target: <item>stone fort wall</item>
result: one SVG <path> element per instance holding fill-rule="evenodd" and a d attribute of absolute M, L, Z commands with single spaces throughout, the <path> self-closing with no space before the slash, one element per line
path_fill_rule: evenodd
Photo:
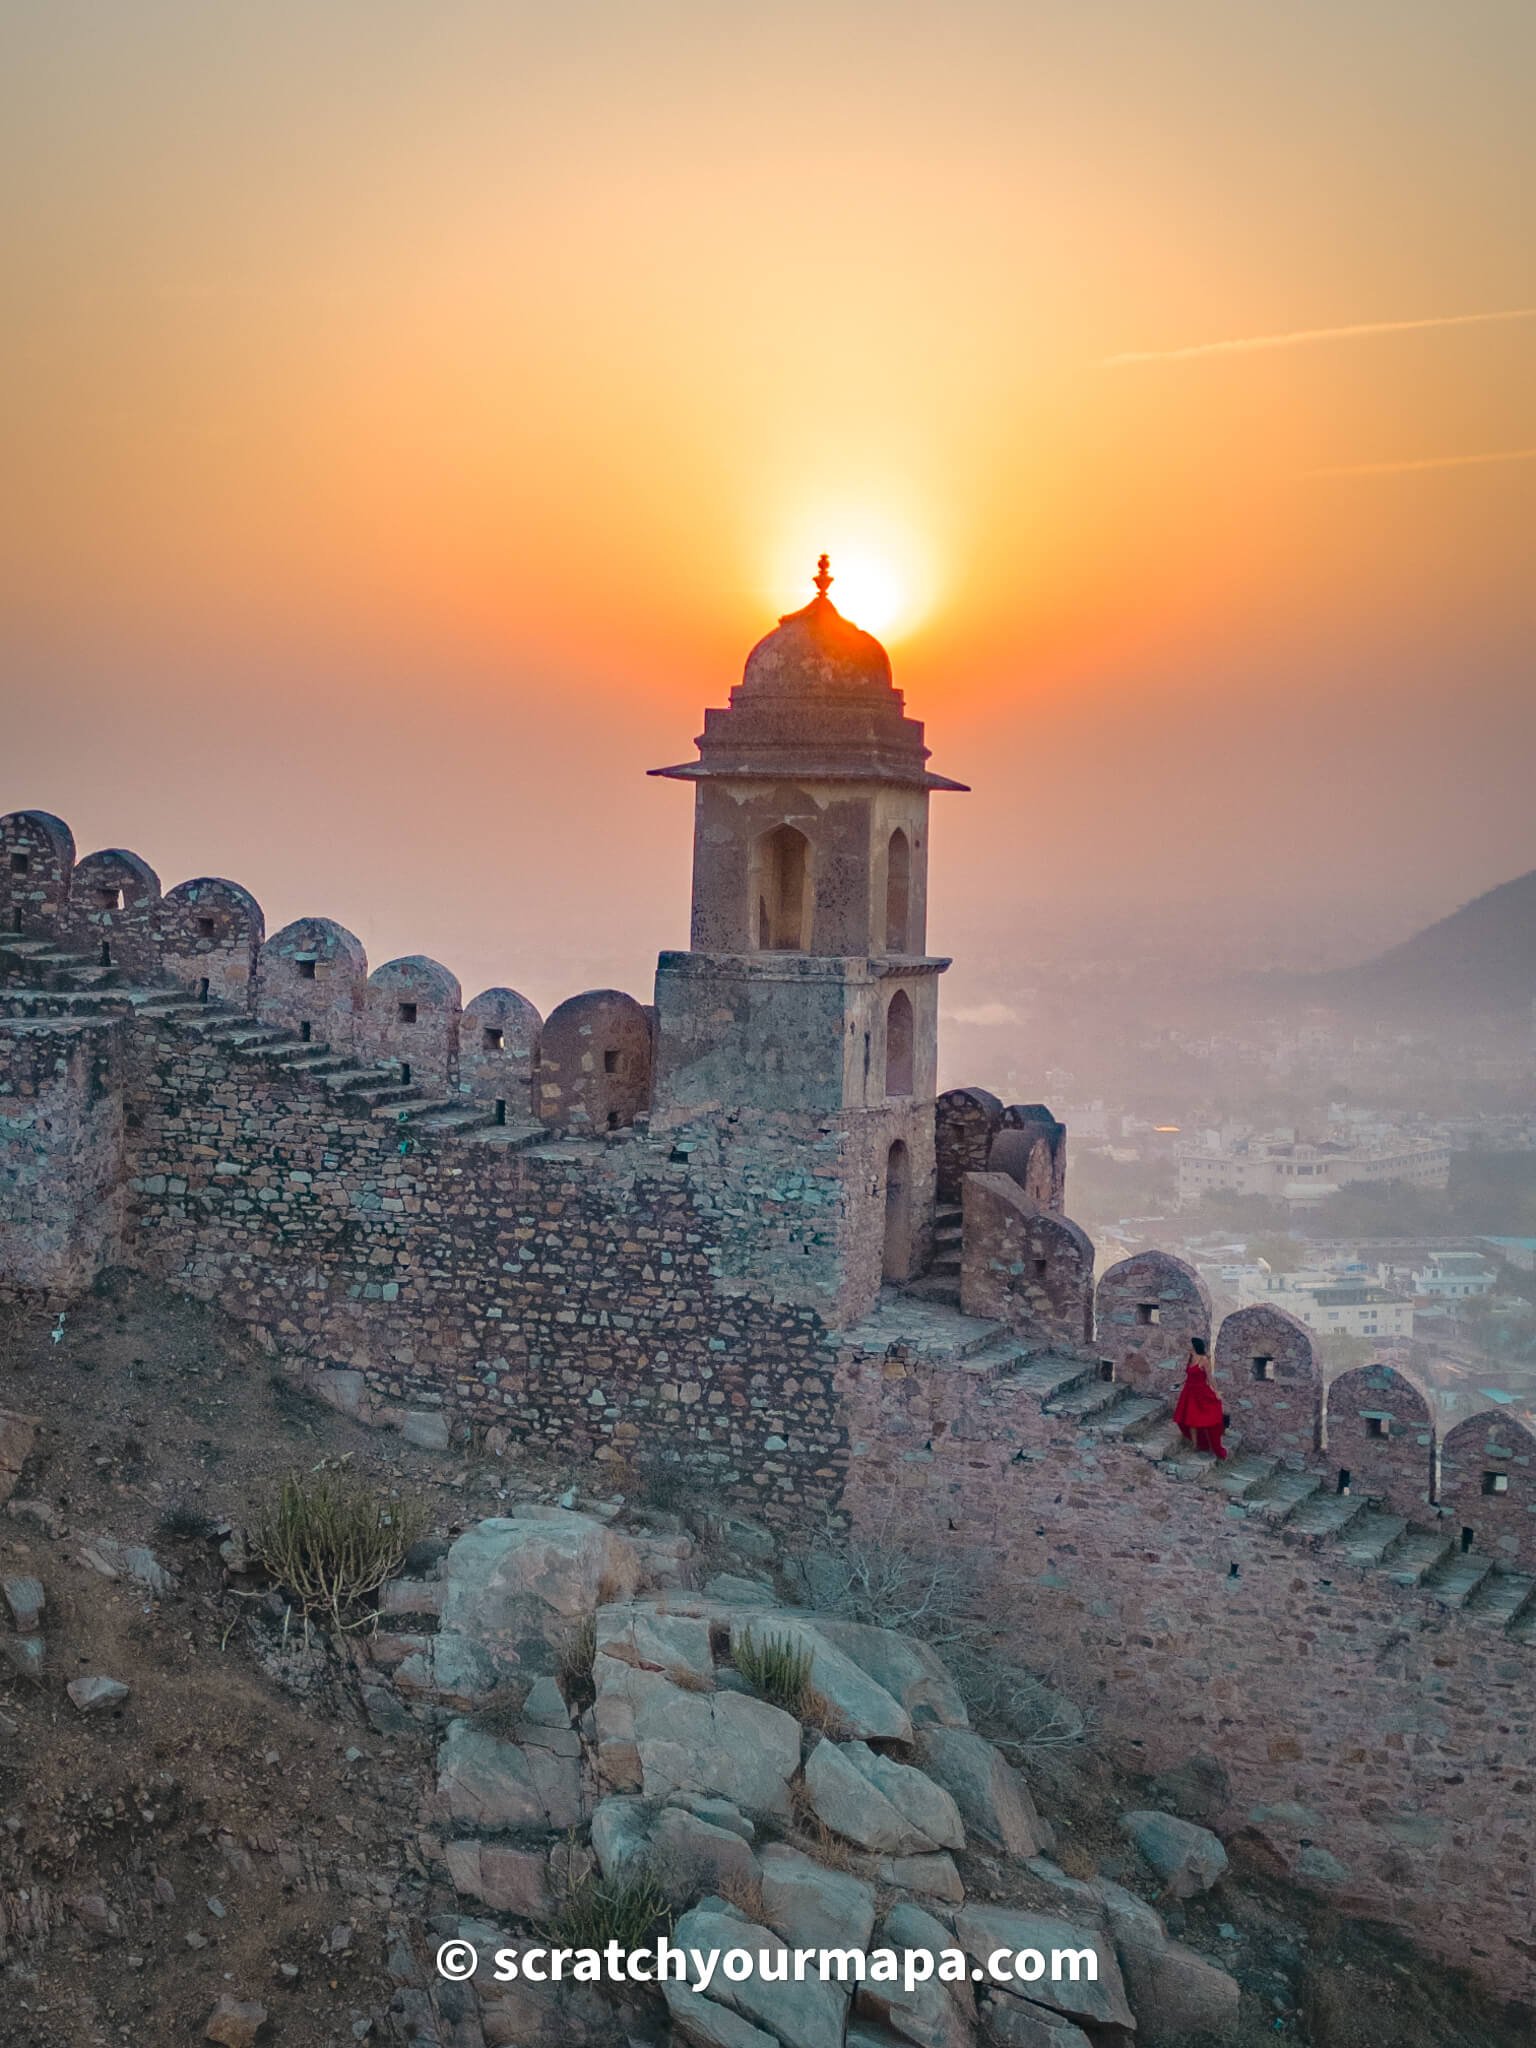
<path fill-rule="evenodd" d="M 1201 1748 L 1219 1755 L 1234 1787 L 1226 1824 L 1348 1907 L 1396 1920 L 1510 1988 L 1528 1990 L 1536 1749 L 1530 1643 L 1387 1571 L 1371 1571 L 1210 1485 L 1180 1482 L 1146 1452 L 1052 1409 L 1028 1375 L 841 1324 L 839 1279 L 871 1254 L 850 1226 L 844 1192 L 878 1169 L 879 1118 L 836 1118 L 795 1130 L 764 1111 L 648 1135 L 634 1094 L 634 1032 L 606 1046 L 602 1002 L 579 1001 L 572 1039 L 547 1058 L 514 991 L 461 1009 L 456 982 L 415 957 L 379 980 L 337 926 L 262 938 L 259 910 L 233 885 L 205 881 L 160 899 L 125 857 L 91 915 L 145 918 L 146 946 L 178 991 L 146 998 L 119 962 L 93 957 L 94 985 L 56 962 L 57 989 L 34 991 L 73 915 L 58 834 L 30 825 L 10 902 L 12 971 L 34 988 L 0 1027 L 1 1268 L 14 1291 L 49 1302 L 118 1259 L 221 1305 L 304 1365 L 324 1393 L 387 1420 L 438 1416 L 580 1458 L 685 1459 L 704 1481 L 782 1525 L 825 1514 L 955 1551 L 974 1567 L 988 1609 L 1021 1653 L 1100 1705 L 1106 1730 L 1155 1768 Z M 1248 1449 L 1269 1449 L 1280 1472 L 1338 1462 L 1351 1490 L 1405 1516 L 1443 1514 L 1508 1563 L 1536 1565 L 1536 1465 L 1526 1433 L 1493 1415 L 1439 1437 L 1420 1390 L 1387 1362 L 1325 1385 L 1305 1331 L 1246 1311 L 1216 1336 L 1217 1379 Z M 1210 1303 L 1188 1267 L 1150 1253 L 1094 1278 L 1061 1207 L 1059 1125 L 1032 1110 L 1015 1116 L 1016 1174 L 975 1166 L 978 1091 L 966 1091 L 966 1120 L 937 1150 L 972 1219 L 961 1282 L 1023 1359 L 1045 1347 L 1146 1403 L 1173 1389 L 1190 1334 L 1211 1335 Z M 527 1114 L 499 1117 L 508 1096 L 477 1096 L 476 1123 L 398 1121 L 400 1068 L 421 1065 L 452 1102 L 470 1013 L 491 1018 L 472 1045 L 511 1094 L 503 1053 L 528 1077 Z M 371 1071 L 301 1066 L 323 1033 Z M 535 1115 L 545 1072 L 567 1105 L 557 1125 Z M 263 1039 L 263 1002 L 282 1033 L 311 1028 L 276 1051 Z M 233 1022 L 208 1023 L 221 991 Z"/>

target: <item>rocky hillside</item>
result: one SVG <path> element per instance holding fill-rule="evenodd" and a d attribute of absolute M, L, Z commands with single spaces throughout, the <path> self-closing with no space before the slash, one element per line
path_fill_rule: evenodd
<path fill-rule="evenodd" d="M 433 1448 L 446 1431 L 371 1432 L 306 1400 L 297 1375 L 211 1312 L 138 1285 L 109 1286 L 62 1317 L 0 1310 L 0 1408 L 11 1414 L 0 1486 L 0 2044 L 203 2041 L 312 2048 L 372 2039 L 427 2048 L 1189 2048 L 1280 2039 L 1330 2048 L 1511 2048 L 1530 2023 L 1278 1882 L 1266 1865 L 1260 1824 L 1224 1845 L 1201 1820 L 1224 1801 L 1219 1759 L 1198 1758 L 1151 1784 L 1099 1753 L 1083 1720 L 1035 1674 L 1005 1672 L 919 1560 L 820 1531 L 787 1546 L 722 1503 L 685 1498 L 668 1468 L 571 1470 Z M 973 1968 L 991 1951 L 1093 1947 L 1096 1978 L 1052 1983 L 747 1981 L 626 1987 L 495 1981 L 494 1952 L 666 1933 L 684 1948 L 960 1950 Z M 252 1535 L 284 1474 L 356 1476 L 394 1514 L 418 1513 L 430 1526 L 355 1629 L 302 1621 L 292 1592 L 259 1565 Z M 445 1981 L 433 1961 L 445 1941 L 473 1943 L 481 1966 L 467 1982 Z"/>
<path fill-rule="evenodd" d="M 1379 1014 L 1396 1013 L 1422 1019 L 1526 1013 L 1536 994 L 1536 870 L 1490 890 L 1386 953 L 1355 967 L 1309 978 L 1308 986 L 1316 998 Z"/>

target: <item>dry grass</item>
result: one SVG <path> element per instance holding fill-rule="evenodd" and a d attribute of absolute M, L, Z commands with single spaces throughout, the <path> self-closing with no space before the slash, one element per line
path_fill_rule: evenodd
<path fill-rule="evenodd" d="M 709 1693 L 716 1689 L 712 1678 L 687 1666 L 675 1664 L 666 1667 L 664 1675 L 670 1683 L 680 1690 L 695 1693 Z"/>
<path fill-rule="evenodd" d="M 390 1498 L 357 1473 L 324 1464 L 308 1474 L 290 1473 L 258 1518 L 251 1537 L 251 1551 L 275 1585 L 289 1595 L 307 1619 L 321 1615 L 343 1630 L 364 1626 L 372 1617 L 370 1603 L 381 1587 L 399 1572 L 407 1550 L 426 1532 L 429 1517 L 420 1503 Z"/>
<path fill-rule="evenodd" d="M 566 1699 L 578 1709 L 586 1709 L 595 1699 L 594 1667 L 596 1650 L 595 1615 L 583 1615 L 572 1623 L 556 1646 L 559 1680 Z"/>
<path fill-rule="evenodd" d="M 766 1910 L 760 1879 L 728 1871 L 720 1875 L 715 1885 L 716 1894 L 739 1911 L 749 1920 L 760 1925 L 766 1924 Z"/>

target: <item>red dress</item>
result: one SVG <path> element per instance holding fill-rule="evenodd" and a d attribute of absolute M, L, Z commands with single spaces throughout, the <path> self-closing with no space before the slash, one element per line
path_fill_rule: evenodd
<path fill-rule="evenodd" d="M 1174 1410 L 1174 1419 L 1185 1439 L 1194 1442 L 1198 1449 L 1213 1453 L 1219 1460 L 1227 1457 L 1222 1438 L 1225 1417 L 1222 1400 L 1210 1382 L 1204 1361 L 1192 1355 L 1187 1364 L 1184 1383 Z"/>

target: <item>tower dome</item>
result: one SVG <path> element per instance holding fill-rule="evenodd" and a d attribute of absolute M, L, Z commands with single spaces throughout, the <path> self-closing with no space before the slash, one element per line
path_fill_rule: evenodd
<path fill-rule="evenodd" d="M 892 687 L 890 660 L 880 641 L 842 616 L 826 593 L 833 579 L 826 554 L 819 559 L 815 596 L 806 606 L 781 618 L 776 628 L 759 641 L 747 657 L 739 696 L 766 697 L 828 696 L 850 693 L 889 692 Z"/>
<path fill-rule="evenodd" d="M 706 709 L 698 761 L 649 771 L 676 779 L 759 778 L 766 774 L 934 789 L 965 788 L 928 770 L 922 723 L 905 715 L 902 693 L 893 686 L 889 657 L 879 641 L 840 615 L 827 594 L 832 578 L 827 556 L 822 555 L 815 578 L 816 594 L 806 606 L 781 618 L 777 626 L 753 647 L 727 707 Z"/>

